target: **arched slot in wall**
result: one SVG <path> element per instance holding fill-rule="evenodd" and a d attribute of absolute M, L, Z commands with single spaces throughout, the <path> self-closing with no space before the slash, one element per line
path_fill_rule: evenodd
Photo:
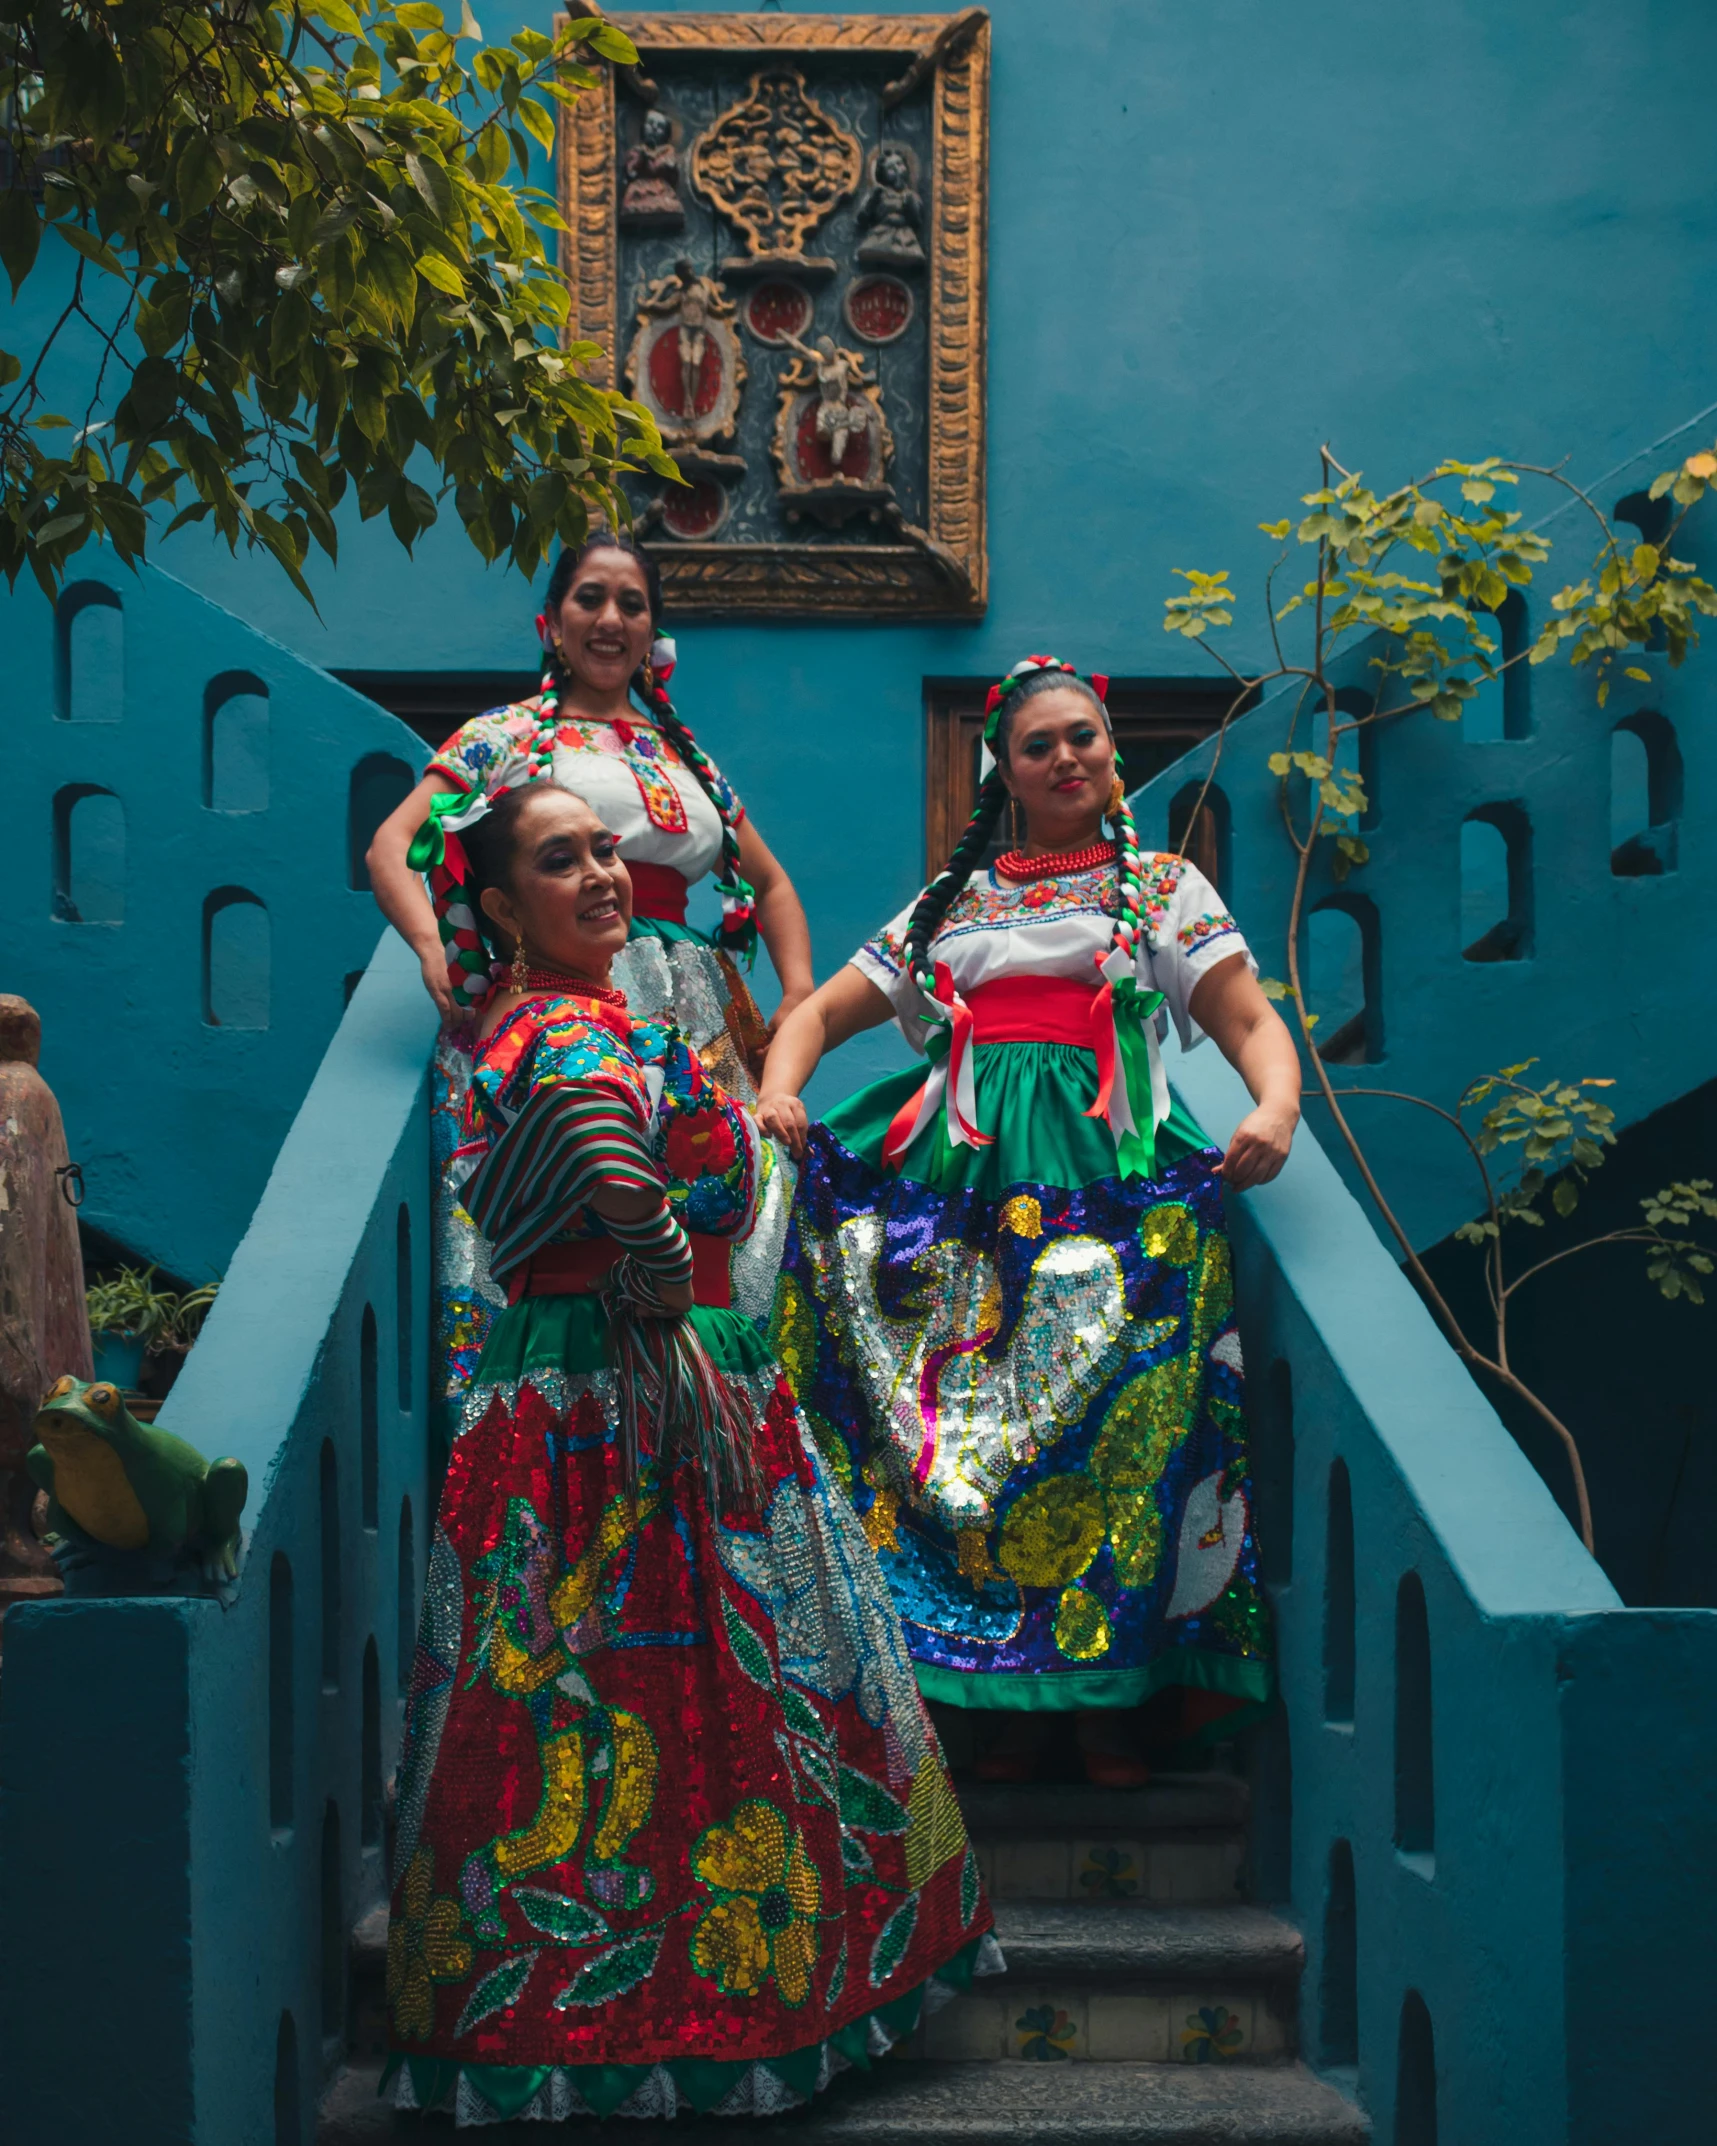
<path fill-rule="evenodd" d="M 53 798 L 53 881 L 51 915 L 58 921 L 74 924 L 120 925 L 124 918 L 126 870 L 126 836 L 124 807 L 117 795 L 96 785 L 75 784 L 63 787 Z"/>
<path fill-rule="evenodd" d="M 348 846 L 349 886 L 356 891 L 369 891 L 371 883 L 365 858 L 368 847 L 380 823 L 404 801 L 416 784 L 417 778 L 407 763 L 391 755 L 377 753 L 364 756 L 351 771 L 348 793 Z"/>
<path fill-rule="evenodd" d="M 1461 907 L 1460 936 L 1464 960 L 1479 963 L 1530 958 L 1533 942 L 1533 890 L 1531 825 L 1522 805 L 1509 801 L 1476 808 L 1463 822 L 1461 840 Z"/>
<path fill-rule="evenodd" d="M 1355 1678 L 1355 1562 L 1351 1486 L 1347 1465 L 1337 1458 L 1329 1470 L 1325 1556 L 1324 1711 L 1326 1722 L 1349 1726 L 1354 1722 Z"/>
<path fill-rule="evenodd" d="M 1384 726 L 1368 721 L 1355 731 L 1342 755 L 1344 764 L 1356 762 L 1367 804 L 1359 819 L 1362 831 L 1376 826 L 1381 816 L 1379 743 Z M 1358 688 L 1342 688 L 1334 695 L 1337 712 L 1349 721 L 1371 715 L 1378 705 L 1374 694 Z"/>
<path fill-rule="evenodd" d="M 268 1685 L 270 1825 L 277 1833 L 292 1827 L 294 1811 L 294 1688 L 293 1578 L 289 1560 L 283 1552 L 275 1552 L 270 1566 Z"/>
<path fill-rule="evenodd" d="M 366 1851 L 380 1847 L 383 1836 L 383 1793 L 380 1715 L 379 1654 L 373 1633 L 366 1640 L 362 1664 L 361 1747 L 361 1845 Z"/>
<path fill-rule="evenodd" d="M 377 1324 L 372 1307 L 366 1303 L 361 1318 L 359 1348 L 360 1406 L 360 1488 L 362 1525 L 372 1531 L 379 1525 L 379 1449 L 377 1371 Z"/>
<path fill-rule="evenodd" d="M 1344 893 L 1319 901 L 1306 919 L 1302 953 L 1302 975 L 1311 1011 L 1318 1016 L 1316 1050 L 1326 1064 L 1355 1065 L 1375 1062 L 1382 1057 L 1380 934 L 1376 907 L 1367 896 Z"/>
<path fill-rule="evenodd" d="M 1423 1860 L 1428 1872 L 1434 1853 L 1434 1771 L 1432 1669 L 1426 1602 L 1422 1584 L 1416 1572 L 1403 1575 L 1397 1591 L 1395 1643 L 1395 1845 L 1404 1856 Z"/>
<path fill-rule="evenodd" d="M 321 1684 L 324 1692 L 335 1693 L 340 1684 L 342 1579 L 337 1456 L 332 1440 L 322 1441 L 319 1474 L 319 1544 L 321 1595 Z"/>
<path fill-rule="evenodd" d="M 1624 555 L 1629 555 L 1638 541 L 1661 551 L 1669 535 L 1677 510 L 1675 503 L 1667 496 L 1653 500 L 1647 490 L 1630 494 L 1617 501 L 1611 519 L 1618 525 L 1616 535 Z M 1667 639 L 1661 621 L 1653 624 L 1650 638 L 1645 644 L 1645 653 L 1662 653 L 1667 647 Z"/>
<path fill-rule="evenodd" d="M 266 685 L 250 672 L 232 671 L 211 679 L 204 690 L 203 772 L 205 808 L 227 813 L 253 813 L 268 809 L 270 785 L 269 695 Z"/>
<path fill-rule="evenodd" d="M 1232 810 L 1225 793 L 1214 783 L 1207 790 L 1201 781 L 1186 785 L 1169 803 L 1167 849 L 1185 856 L 1211 883 L 1226 900 L 1230 883 Z"/>
<path fill-rule="evenodd" d="M 1656 711 L 1640 711 L 1621 720 L 1611 734 L 1611 871 L 1616 876 L 1658 876 L 1676 869 L 1678 860 L 1678 825 L 1683 803 L 1683 763 L 1673 725 Z"/>
<path fill-rule="evenodd" d="M 274 2146 L 302 2146 L 302 2129 L 297 2038 L 294 2018 L 290 2010 L 282 2010 L 278 2024 L 273 2093 Z"/>
<path fill-rule="evenodd" d="M 1400 2014 L 1394 2138 L 1395 2146 L 1437 2146 L 1438 2130 L 1434 2035 L 1428 2008 L 1418 1990 L 1407 1991 Z"/>
<path fill-rule="evenodd" d="M 402 1700 L 408 1692 L 415 1650 L 418 1604 L 415 1577 L 415 1543 L 411 1500 L 407 1497 L 401 1501 L 397 1540 L 396 1655 L 396 1689 Z"/>
<path fill-rule="evenodd" d="M 55 604 L 55 705 L 57 718 L 77 722 L 119 722 L 124 712 L 124 641 L 121 596 L 104 584 L 87 580 L 64 587 Z"/>
<path fill-rule="evenodd" d="M 224 887 L 205 898 L 203 928 L 203 986 L 205 1023 L 231 1029 L 263 1030 L 269 1026 L 271 986 L 271 933 L 267 908 L 257 896 L 242 888 Z"/>
<path fill-rule="evenodd" d="M 1285 1585 L 1291 1581 L 1293 1568 L 1294 1473 L 1294 1417 L 1291 1367 L 1285 1358 L 1273 1360 L 1257 1394 L 1252 1427 L 1253 1471 L 1258 1511 L 1258 1535 L 1261 1575 L 1268 1584 Z"/>
<path fill-rule="evenodd" d="M 1352 2066 L 1358 2063 L 1357 1964 L 1357 1929 L 1354 1861 L 1350 1842 L 1337 1838 L 1330 1851 L 1324 1912 L 1322 1956 L 1319 1985 L 1320 2044 L 1322 2063 L 1332 2066 Z"/>
<path fill-rule="evenodd" d="M 345 2020 L 345 1972 L 347 1941 L 343 1904 L 341 1822 L 337 1803 L 330 1798 L 325 1806 L 321 1833 L 319 1887 L 320 1985 L 320 2023 L 324 2043 L 343 2035 Z"/>
<path fill-rule="evenodd" d="M 1480 611 L 1475 618 L 1479 630 L 1493 644 L 1489 660 L 1499 675 L 1487 680 L 1475 670 L 1472 675 L 1478 692 L 1462 706 L 1461 737 L 1470 744 L 1510 741 L 1526 738 L 1531 734 L 1530 667 L 1526 659 L 1528 612 L 1521 591 L 1511 591 L 1493 615 Z"/>
<path fill-rule="evenodd" d="M 396 1225 L 397 1406 L 403 1413 L 412 1406 L 414 1331 L 412 1265 L 412 1232 L 409 1206 L 402 1201 L 398 1209 Z"/>

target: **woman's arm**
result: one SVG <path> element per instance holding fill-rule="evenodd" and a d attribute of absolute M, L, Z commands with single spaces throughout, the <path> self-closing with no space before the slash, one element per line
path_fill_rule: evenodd
<path fill-rule="evenodd" d="M 1189 1013 L 1241 1075 L 1257 1106 L 1238 1125 L 1219 1171 L 1230 1190 L 1240 1191 L 1271 1181 L 1284 1166 L 1300 1116 L 1301 1071 L 1298 1054 L 1288 1029 L 1266 999 L 1243 955 L 1236 954 L 1214 965 L 1196 982 L 1189 1000 Z"/>
<path fill-rule="evenodd" d="M 824 1054 L 860 1032 L 879 1026 L 891 1018 L 894 1010 L 887 996 L 856 967 L 848 964 L 783 1019 L 766 1058 L 756 1116 L 761 1130 L 782 1141 L 797 1160 L 804 1156 L 807 1116 L 799 1096 Z"/>
<path fill-rule="evenodd" d="M 457 785 L 443 775 L 433 773 L 425 777 L 378 828 L 365 856 L 374 896 L 385 917 L 419 956 L 424 984 L 445 1020 L 455 1012 L 445 957 L 434 913 L 421 877 L 408 866 L 407 856 L 412 840 L 430 812 L 431 798 L 457 790 Z"/>
<path fill-rule="evenodd" d="M 814 988 L 810 934 L 805 913 L 789 875 L 763 841 L 749 817 L 740 825 L 740 866 L 754 890 L 757 926 L 782 988 L 781 1003 L 767 1026 L 772 1039 L 787 1016 L 810 997 Z"/>

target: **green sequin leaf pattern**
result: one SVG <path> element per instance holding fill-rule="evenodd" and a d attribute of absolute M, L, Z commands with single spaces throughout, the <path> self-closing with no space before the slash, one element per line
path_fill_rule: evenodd
<path fill-rule="evenodd" d="M 821 1718 L 812 1705 L 790 1683 L 784 1683 L 781 1692 L 783 1710 L 789 1729 L 799 1736 L 818 1744 L 827 1741 L 827 1733 Z"/>
<path fill-rule="evenodd" d="M 515 2002 L 523 1990 L 540 1955 L 540 1949 L 532 1949 L 508 1957 L 481 1979 L 471 1993 L 454 2030 L 456 2037 L 463 2035 L 486 2019 Z"/>
<path fill-rule="evenodd" d="M 583 1903 L 558 1893 L 539 1888 L 514 1887 L 511 1894 L 533 1927 L 559 1945 L 577 1947 L 609 1941 L 614 1935 L 606 1919 Z"/>
<path fill-rule="evenodd" d="M 830 1979 L 825 1999 L 825 2008 L 831 2008 L 838 2002 L 844 1991 L 847 1972 L 847 1945 L 844 1935 L 841 1944 Z"/>
<path fill-rule="evenodd" d="M 879 1934 L 872 1951 L 869 1972 L 871 1987 L 880 1987 L 897 1970 L 911 1943 L 916 1927 L 919 1897 L 915 1891 L 892 1915 Z"/>
<path fill-rule="evenodd" d="M 773 1696 L 777 1690 L 776 1677 L 766 1648 L 753 1630 L 724 1597 L 722 1604 L 723 1617 L 729 1647 L 738 1666 L 748 1679 Z M 818 1737 L 822 1733 L 819 1722 Z"/>
<path fill-rule="evenodd" d="M 822 1803 L 832 1810 L 838 1808 L 838 1789 L 833 1762 L 828 1752 L 819 1744 L 802 1741 L 793 1744 L 792 1751 L 814 1800 Z"/>
<path fill-rule="evenodd" d="M 960 1908 L 962 1925 L 969 1925 L 977 1911 L 980 1897 L 980 1872 L 975 1850 L 968 1845 L 962 1868 L 960 1884 Z"/>
<path fill-rule="evenodd" d="M 905 1832 L 908 1822 L 907 1809 L 877 1781 L 844 1763 L 840 1770 L 839 1806 L 842 1823 L 865 1832 L 885 1834 Z"/>
<path fill-rule="evenodd" d="M 627 1940 L 600 1954 L 586 1964 L 574 1981 L 555 1995 L 551 2002 L 556 2009 L 602 2006 L 632 1991 L 653 1974 L 664 1937 L 658 1930 Z"/>
<path fill-rule="evenodd" d="M 841 1853 L 844 1874 L 849 1883 L 859 1882 L 875 1875 L 874 1860 L 869 1851 L 855 1835 L 843 1831 L 841 1838 Z"/>

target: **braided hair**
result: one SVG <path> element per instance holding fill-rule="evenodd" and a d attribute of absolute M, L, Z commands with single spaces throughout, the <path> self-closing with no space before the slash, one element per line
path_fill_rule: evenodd
<path fill-rule="evenodd" d="M 721 869 L 715 885 L 724 912 L 716 943 L 723 949 L 752 961 L 756 949 L 755 893 L 741 872 L 737 802 L 673 704 L 648 657 L 631 679 L 630 689 L 680 756 L 716 812 L 721 824 Z M 553 568 L 547 590 L 547 612 L 556 616 L 583 562 L 598 549 L 617 551 L 637 562 L 644 579 L 653 627 L 660 633 L 663 607 L 661 575 L 657 562 L 629 535 L 604 528 L 593 531 L 578 548 L 563 548 Z M 558 690 L 568 679 L 562 664 L 552 655 L 545 690 Z"/>
<path fill-rule="evenodd" d="M 1094 706 L 1112 737 L 1112 728 L 1099 686 L 1051 658 L 1029 658 L 993 690 L 988 703 L 985 736 L 997 762 L 980 784 L 975 808 L 944 869 L 924 889 L 910 914 L 905 945 L 905 966 L 927 1001 L 936 999 L 934 973 L 929 950 L 950 909 L 984 855 L 1009 797 L 1000 770 L 1007 757 L 1009 732 L 1018 713 L 1030 699 L 1054 690 L 1078 692 Z M 1142 872 L 1137 832 L 1124 789 L 1118 779 L 1105 816 L 1116 844 L 1117 891 L 1111 947 L 1123 949 L 1130 961 L 1136 953 L 1142 924 Z M 1117 778 L 1122 764 L 1116 753 Z"/>

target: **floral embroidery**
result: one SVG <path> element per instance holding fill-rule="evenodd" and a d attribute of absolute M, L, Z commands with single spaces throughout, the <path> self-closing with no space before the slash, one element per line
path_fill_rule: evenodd
<path fill-rule="evenodd" d="M 677 1117 L 668 1130 L 665 1153 L 669 1171 L 676 1177 L 689 1182 L 706 1173 L 721 1175 L 734 1164 L 738 1144 L 724 1114 L 716 1107 Z"/>
<path fill-rule="evenodd" d="M 1177 942 L 1183 951 L 1191 952 L 1219 937 L 1237 932 L 1238 927 L 1233 917 L 1224 910 L 1204 913 L 1182 925 L 1177 934 Z"/>
<path fill-rule="evenodd" d="M 387 1967 L 387 1989 L 395 2027 L 402 2037 L 421 2041 L 430 2038 L 434 2023 L 434 1984 L 462 1981 L 470 1974 L 476 1954 L 464 1930 L 460 1904 L 450 1896 L 433 1895 L 433 1851 L 422 1845 L 414 1854 L 403 1879 L 399 1907 L 390 1919 Z"/>
<path fill-rule="evenodd" d="M 806 2003 L 819 1950 L 818 1919 L 822 1904 L 820 1881 L 803 1839 L 774 1805 L 760 1798 L 746 1798 L 727 1821 L 709 1826 L 694 1845 L 691 1862 L 694 1876 L 718 1895 L 701 1917 L 690 1942 L 693 1969 L 727 1995 L 754 1995 L 772 1977 L 783 2002 L 794 2009 Z"/>

